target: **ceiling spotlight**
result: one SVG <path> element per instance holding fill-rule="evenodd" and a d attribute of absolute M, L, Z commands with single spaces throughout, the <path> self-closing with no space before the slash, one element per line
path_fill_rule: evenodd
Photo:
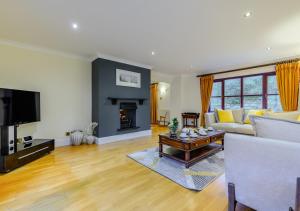
<path fill-rule="evenodd" d="M 270 51 L 271 49 L 271 47 L 267 47 L 267 50 Z"/>
<path fill-rule="evenodd" d="M 251 12 L 246 12 L 244 15 L 245 18 L 249 18 L 252 14 Z"/>
<path fill-rule="evenodd" d="M 155 55 L 155 52 L 153 51 L 152 50 L 151 55 Z"/>
<path fill-rule="evenodd" d="M 72 28 L 74 29 L 78 29 L 78 24 L 76 23 L 72 23 Z"/>

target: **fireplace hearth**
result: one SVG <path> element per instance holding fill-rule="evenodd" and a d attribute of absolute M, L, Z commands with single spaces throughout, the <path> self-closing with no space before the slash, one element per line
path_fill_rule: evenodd
<path fill-rule="evenodd" d="M 118 131 L 132 129 L 140 128 L 136 126 L 136 113 L 137 107 L 136 103 L 126 102 L 122 103 L 120 103 L 119 116 L 120 114 L 120 129 L 118 129 Z"/>

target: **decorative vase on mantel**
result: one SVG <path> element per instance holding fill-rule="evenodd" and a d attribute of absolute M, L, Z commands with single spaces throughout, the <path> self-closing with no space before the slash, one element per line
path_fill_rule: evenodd
<path fill-rule="evenodd" d="M 177 137 L 178 123 L 178 122 L 177 118 L 173 118 L 172 121 L 168 126 L 168 127 L 170 131 L 170 137 L 175 137 L 173 138 Z"/>

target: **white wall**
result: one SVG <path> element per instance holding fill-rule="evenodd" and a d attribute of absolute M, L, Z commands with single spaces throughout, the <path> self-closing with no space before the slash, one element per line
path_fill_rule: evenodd
<path fill-rule="evenodd" d="M 194 75 L 183 75 L 181 76 L 182 84 L 182 108 L 182 112 L 193 112 L 200 113 L 201 111 L 201 107 L 200 88 L 200 83 L 199 78 L 198 78 Z"/>
<path fill-rule="evenodd" d="M 215 80 L 216 79 L 225 78 L 241 76 L 246 75 L 251 75 L 263 73 L 274 72 L 275 70 L 275 66 L 273 65 L 271 66 L 263 67 L 250 69 L 234 72 L 225 73 L 219 74 L 214 75 Z"/>
<path fill-rule="evenodd" d="M 171 106 L 171 87 L 169 83 L 163 82 L 159 82 L 158 85 L 158 91 L 159 89 L 158 96 L 158 106 L 160 110 L 169 110 Z"/>
<path fill-rule="evenodd" d="M 151 73 L 151 82 L 167 82 L 170 86 L 170 95 L 169 104 L 170 116 L 171 118 L 176 117 L 178 118 L 180 125 L 181 123 L 181 113 L 186 112 L 194 112 L 201 113 L 200 87 L 199 79 L 194 75 L 169 75 L 153 71 Z"/>
<path fill-rule="evenodd" d="M 15 47 L 3 44 L 0 44 L 0 87 L 5 88 L 28 90 L 37 91 L 41 93 L 41 122 L 22 125 L 18 128 L 18 136 L 21 137 L 32 135 L 36 138 L 53 138 L 57 139 L 57 145 L 63 145 L 59 142 L 66 141 L 65 132 L 78 128 L 83 129 L 91 122 L 91 62 L 82 59 L 78 59 L 55 54 Z"/>

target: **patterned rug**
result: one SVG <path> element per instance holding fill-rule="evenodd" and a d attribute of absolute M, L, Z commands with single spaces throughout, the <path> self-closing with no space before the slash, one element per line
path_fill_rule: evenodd
<path fill-rule="evenodd" d="M 127 155 L 132 159 L 156 172 L 182 186 L 189 189 L 199 191 L 203 190 L 206 186 L 212 182 L 224 173 L 224 154 L 222 151 L 204 159 L 193 165 L 190 168 L 186 169 L 183 163 L 181 163 L 166 157 L 159 158 L 158 152 L 158 148 L 152 148 L 137 152 Z M 172 149 L 165 149 L 165 147 L 163 151 Z"/>

